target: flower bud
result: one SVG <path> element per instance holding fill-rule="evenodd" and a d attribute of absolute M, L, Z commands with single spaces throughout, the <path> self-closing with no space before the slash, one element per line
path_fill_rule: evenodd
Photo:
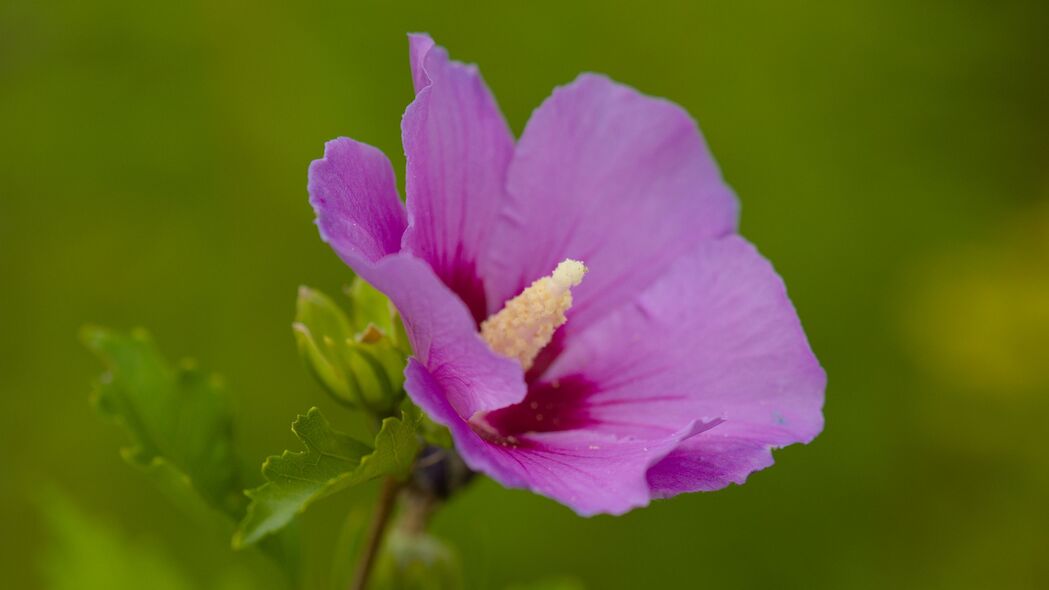
<path fill-rule="evenodd" d="M 396 326 L 401 323 L 386 298 L 358 278 L 347 292 L 351 300 L 349 314 L 345 313 L 329 298 L 318 291 L 302 286 L 299 291 L 296 318 L 293 329 L 299 349 L 308 367 L 324 388 L 341 403 L 366 410 L 378 416 L 392 415 L 403 396 L 403 370 L 408 347 Z"/>

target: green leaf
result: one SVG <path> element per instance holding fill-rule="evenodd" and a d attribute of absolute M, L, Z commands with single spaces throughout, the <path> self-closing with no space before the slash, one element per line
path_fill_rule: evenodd
<path fill-rule="evenodd" d="M 82 330 L 82 341 L 106 364 L 107 372 L 97 381 L 93 396 L 94 404 L 101 413 L 124 427 L 133 444 L 121 452 L 127 461 L 145 471 L 165 489 L 195 492 L 181 495 L 190 499 L 197 494 L 209 506 L 235 518 L 244 508 L 232 438 L 232 418 L 228 400 L 218 379 L 202 372 L 188 362 L 173 369 L 156 350 L 147 333 L 141 329 L 125 335 L 94 327 Z"/>
<path fill-rule="evenodd" d="M 325 389 L 338 401 L 355 408 L 364 408 L 380 416 L 390 416 L 403 396 L 403 373 L 406 356 L 396 341 L 394 318 L 386 298 L 359 279 L 347 293 L 351 296 L 350 315 L 346 313 L 329 298 L 318 291 L 305 287 L 300 287 L 293 331 L 301 353 L 311 371 Z"/>
<path fill-rule="evenodd" d="M 267 483 L 246 493 L 251 499 L 247 513 L 234 537 L 234 547 L 249 545 L 284 527 L 314 502 L 337 492 L 371 479 L 386 475 L 401 478 L 409 476 L 418 448 L 416 433 L 418 421 L 406 415 L 401 419 L 391 417 L 384 419 L 373 448 L 333 429 L 317 408 L 313 408 L 304 416 L 299 416 L 291 428 L 306 447 L 305 451 L 296 452 L 286 451 L 280 456 L 272 456 L 263 464 L 262 471 Z"/>
<path fill-rule="evenodd" d="M 85 327 L 80 334 L 86 346 L 102 359 L 108 370 L 95 384 L 92 401 L 101 414 L 124 427 L 133 443 L 121 452 L 126 461 L 140 469 L 182 509 L 200 520 L 219 525 L 224 534 L 229 534 L 244 515 L 248 504 L 239 475 L 239 461 L 234 453 L 231 412 L 229 401 L 217 377 L 204 374 L 187 361 L 173 369 L 158 352 L 144 329 L 126 335 L 95 327 Z M 298 577 L 298 546 L 294 528 L 288 528 L 280 535 L 267 540 L 258 547 L 279 564 L 291 580 Z"/>
<path fill-rule="evenodd" d="M 450 449 L 454 447 L 454 443 L 449 430 L 444 426 L 433 421 L 419 408 L 413 403 L 411 399 L 406 397 L 401 406 L 401 410 L 404 415 L 409 416 L 418 423 L 418 434 L 426 443 L 444 448 Z"/>

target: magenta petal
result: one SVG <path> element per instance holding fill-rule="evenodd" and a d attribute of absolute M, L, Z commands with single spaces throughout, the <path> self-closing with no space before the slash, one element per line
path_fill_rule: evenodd
<path fill-rule="evenodd" d="M 522 371 L 518 363 L 492 353 L 477 333 L 475 321 L 458 296 L 442 283 L 427 264 L 409 254 L 397 252 L 405 222 L 405 213 L 397 197 L 392 170 L 386 157 L 375 148 L 347 139 L 339 139 L 327 143 L 324 159 L 313 162 L 309 175 L 309 190 L 322 236 L 359 275 L 390 298 L 401 314 L 411 341 L 414 355 L 440 380 L 452 379 L 456 383 L 446 389 L 449 403 L 465 417 L 520 401 L 525 393 Z"/>
<path fill-rule="evenodd" d="M 521 401 L 525 393 L 522 370 L 516 362 L 493 353 L 479 336 L 472 318 L 463 303 L 440 281 L 427 264 L 408 254 L 403 253 L 389 256 L 374 264 L 355 265 L 354 269 L 361 277 L 388 296 L 401 315 L 413 349 L 413 358 L 426 367 L 442 388 L 449 404 L 464 420 L 479 411 L 486 411 Z M 415 402 L 427 408 L 426 399 Z"/>
<path fill-rule="evenodd" d="M 552 271 L 558 262 L 568 257 L 584 261 L 591 270 L 582 285 L 574 292 L 575 302 L 564 330 L 566 335 L 580 331 L 609 311 L 629 301 L 668 269 L 671 263 L 700 241 L 735 231 L 738 205 L 734 194 L 725 183 L 693 119 L 682 108 L 666 100 L 648 97 L 599 75 L 585 74 L 569 85 L 558 89 L 534 112 L 517 147 L 508 175 L 508 196 L 500 216 L 489 267 L 485 268 L 490 313 L 532 281 Z"/>
<path fill-rule="evenodd" d="M 581 515 L 588 516 L 601 513 L 620 514 L 648 504 L 652 496 L 647 473 L 683 441 L 715 425 L 693 423 L 659 440 L 620 439 L 609 435 L 581 430 L 529 434 L 512 445 L 503 445 L 483 440 L 452 409 L 445 400 L 444 387 L 419 363 L 412 361 L 406 371 L 406 387 L 416 402 L 435 420 L 449 427 L 461 456 L 471 468 L 485 473 L 505 486 L 527 489 L 551 498 L 568 506 Z"/>
<path fill-rule="evenodd" d="M 456 449 L 472 469 L 486 473 L 505 485 L 513 487 L 522 487 L 526 485 L 523 475 L 513 468 L 508 468 L 502 462 L 496 461 L 498 455 L 492 451 L 493 445 L 479 436 L 471 427 L 468 422 L 470 415 L 459 411 L 450 404 L 450 391 L 457 387 L 454 381 L 441 383 L 419 360 L 411 358 L 405 370 L 405 388 L 412 399 L 431 419 L 449 428 L 455 442 Z"/>
<path fill-rule="evenodd" d="M 486 317 L 485 290 L 478 270 L 481 258 L 486 256 L 496 216 L 503 201 L 506 171 L 513 151 L 513 137 L 495 101 L 476 68 L 449 60 L 446 51 L 424 36 L 414 35 L 410 38 L 411 61 L 417 96 L 405 113 L 402 123 L 402 136 L 407 159 L 406 185 L 409 226 L 404 236 L 404 247 L 430 264 L 441 279 L 464 300 L 478 323 Z"/>
<path fill-rule="evenodd" d="M 409 34 L 409 49 L 410 65 L 412 74 L 414 91 L 418 94 L 421 90 L 430 84 L 430 79 L 425 71 L 424 62 L 426 56 L 435 45 L 435 43 L 429 35 L 421 33 Z"/>
<path fill-rule="evenodd" d="M 646 473 L 684 440 L 709 426 L 700 424 L 692 424 L 660 440 L 622 439 L 582 430 L 540 433 L 528 436 L 522 447 L 513 450 L 497 448 L 505 462 L 516 464 L 528 482 L 528 489 L 561 502 L 583 516 L 599 514 L 621 514 L 649 503 L 651 495 Z"/>
<path fill-rule="evenodd" d="M 683 442 L 673 451 L 648 471 L 647 478 L 653 498 L 666 498 L 682 493 L 718 490 L 732 483 L 743 484 L 751 473 L 772 466 L 773 460 L 770 445 L 761 441 L 761 431 L 749 432 L 730 423 L 722 423 L 719 427 Z"/>
<path fill-rule="evenodd" d="M 826 376 L 811 350 L 783 283 L 769 263 L 743 238 L 734 236 L 702 243 L 678 260 L 658 281 L 645 290 L 635 302 L 614 312 L 572 340 L 543 379 L 586 383 L 590 391 L 575 412 L 585 413 L 591 428 L 622 436 L 659 437 L 680 429 L 693 420 L 722 419 L 726 422 L 708 435 L 745 431 L 750 440 L 775 447 L 812 440 L 823 428 L 822 407 Z"/>
<path fill-rule="evenodd" d="M 356 260 L 373 261 L 399 250 L 401 237 L 406 227 L 405 210 L 398 197 L 393 171 L 390 162 L 382 152 L 371 146 L 346 138 L 339 138 L 326 143 L 324 159 L 314 160 L 309 168 L 308 183 L 311 204 L 315 210 L 322 239 L 330 244 L 347 263 L 354 265 Z"/>

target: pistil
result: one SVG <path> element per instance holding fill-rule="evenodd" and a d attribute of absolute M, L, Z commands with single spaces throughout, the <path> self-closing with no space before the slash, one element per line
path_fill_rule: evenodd
<path fill-rule="evenodd" d="M 530 368 L 539 352 L 551 341 L 554 333 L 566 320 L 565 314 L 572 304 L 571 289 L 579 285 L 588 269 L 580 261 L 566 259 L 559 264 L 551 275 L 538 279 L 518 295 L 507 302 L 501 310 L 481 323 L 481 335 L 494 352 L 517 360 L 526 371 Z"/>

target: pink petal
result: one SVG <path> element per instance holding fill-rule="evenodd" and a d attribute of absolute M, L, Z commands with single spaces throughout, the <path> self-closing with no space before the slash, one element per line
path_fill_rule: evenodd
<path fill-rule="evenodd" d="M 326 143 L 324 158 L 313 162 L 309 169 L 308 189 L 311 203 L 317 214 L 317 223 L 323 240 L 329 243 L 346 262 L 353 265 L 355 260 L 375 261 L 388 254 L 398 251 L 401 238 L 406 226 L 405 210 L 398 197 L 393 171 L 390 162 L 382 152 L 371 146 L 346 138 L 339 138 Z"/>
<path fill-rule="evenodd" d="M 739 423 L 721 423 L 719 427 L 683 442 L 673 451 L 649 469 L 647 478 L 653 498 L 666 498 L 682 493 L 701 491 L 713 491 L 725 487 L 731 483 L 742 485 L 751 473 L 770 466 L 774 463 L 769 443 L 763 442 L 763 436 L 759 429 L 749 433 L 747 428 Z"/>
<path fill-rule="evenodd" d="M 374 264 L 359 264 L 353 267 L 357 273 L 389 298 L 401 315 L 412 345 L 413 361 L 426 366 L 447 397 L 447 402 L 457 415 L 467 418 L 478 412 L 519 402 L 526 392 L 521 366 L 516 362 L 493 353 L 479 336 L 472 318 L 462 301 L 442 283 L 426 263 L 407 253 L 400 253 L 385 258 Z M 410 388 L 414 400 L 425 408 L 429 401 L 417 398 Z"/>
<path fill-rule="evenodd" d="M 503 201 L 506 171 L 513 151 L 514 139 L 495 101 L 476 68 L 449 60 L 446 51 L 426 36 L 414 35 L 410 39 L 411 61 L 417 96 L 405 113 L 402 125 L 402 137 L 407 158 L 406 185 L 409 226 L 404 236 L 404 247 L 430 264 L 442 281 L 462 298 L 478 323 L 486 317 L 485 289 L 478 269 L 488 250 L 497 213 Z"/>
<path fill-rule="evenodd" d="M 738 203 L 722 177 L 693 119 L 682 109 L 669 101 L 648 97 L 599 75 L 585 74 L 567 86 L 558 88 L 533 114 L 518 145 L 508 174 L 508 196 L 498 221 L 489 265 L 485 270 L 489 312 L 493 312 L 532 281 L 550 272 L 565 257 L 584 261 L 591 271 L 574 294 L 575 302 L 563 332 L 566 339 L 634 297 L 666 271 L 673 261 L 703 240 L 732 233 L 736 226 Z"/>
<path fill-rule="evenodd" d="M 774 447 L 812 440 L 823 427 L 822 407 L 826 376 L 811 350 L 782 281 L 768 262 L 746 240 L 733 236 L 703 243 L 682 257 L 633 303 L 608 316 L 573 340 L 533 391 L 552 381 L 586 384 L 588 390 L 575 411 L 585 413 L 588 428 L 620 436 L 657 437 L 679 430 L 693 420 L 725 420 L 709 436 L 745 430 L 750 440 Z"/>
<path fill-rule="evenodd" d="M 427 55 L 435 45 L 434 41 L 429 35 L 422 33 L 409 34 L 409 54 L 414 90 L 417 94 L 430 84 L 430 79 L 425 71 L 424 62 Z"/>
<path fill-rule="evenodd" d="M 412 360 L 406 372 L 406 386 L 416 402 L 435 420 L 449 427 L 459 452 L 471 468 L 485 473 L 505 486 L 527 489 L 565 504 L 581 515 L 588 516 L 601 513 L 620 514 L 649 503 L 651 495 L 646 473 L 684 440 L 715 425 L 693 423 L 659 440 L 622 439 L 588 431 L 569 431 L 529 434 L 511 445 L 500 445 L 481 438 L 454 411 L 446 402 L 446 388 L 419 363 Z"/>

